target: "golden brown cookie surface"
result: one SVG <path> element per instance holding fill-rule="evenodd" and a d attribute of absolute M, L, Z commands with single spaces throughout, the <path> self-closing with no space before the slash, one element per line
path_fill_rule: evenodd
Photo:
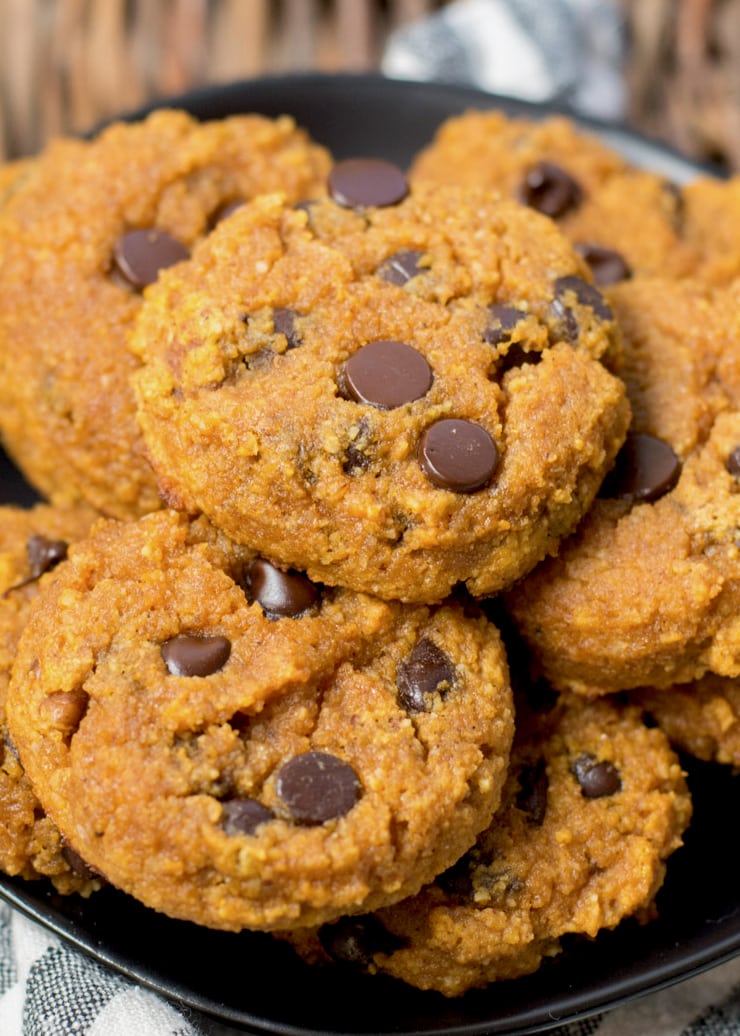
<path fill-rule="evenodd" d="M 402 600 L 436 601 L 461 581 L 476 595 L 496 592 L 550 551 L 587 508 L 626 431 L 628 416 L 622 385 L 599 362 L 619 349 L 612 315 L 602 295 L 583 276 L 585 268 L 554 226 L 539 215 L 484 193 L 423 186 L 391 205 L 350 206 L 328 199 L 297 209 L 267 196 L 233 214 L 182 264 L 149 290 L 131 344 L 144 363 L 134 378 L 141 425 L 164 493 L 174 505 L 202 511 L 231 536 L 282 564 L 301 566 L 315 579 Z"/>
<path fill-rule="evenodd" d="M 157 488 L 135 424 L 134 403 L 127 380 L 134 365 L 123 340 L 140 304 L 140 289 L 164 265 L 185 257 L 194 241 L 206 234 L 224 205 L 269 189 L 282 189 L 296 201 L 315 190 L 328 167 L 328 157 L 287 119 L 273 121 L 257 116 L 238 116 L 218 122 L 199 124 L 183 112 L 160 111 L 138 124 L 114 124 L 93 141 L 59 140 L 35 161 L 3 207 L 0 219 L 0 351 L 4 373 L 0 394 L 0 427 L 9 451 L 32 483 L 47 496 L 61 502 L 83 500 L 116 517 L 130 517 L 159 507 Z"/>
<path fill-rule="evenodd" d="M 8 706 L 19 753 L 47 808 L 82 857 L 114 883 L 156 909 L 220 929 L 271 928 L 313 922 L 394 901 L 454 861 L 487 823 L 501 795 L 513 725 L 508 675 L 501 642 L 493 625 L 453 604 L 433 609 L 388 603 L 346 591 L 320 591 L 301 576 L 285 574 L 216 533 L 207 523 L 163 510 L 130 524 L 107 523 L 74 549 L 45 597 L 39 599 L 20 644 Z"/>
<path fill-rule="evenodd" d="M 702 760 L 718 762 L 740 770 L 740 680 L 708 674 L 690 683 L 672 685 L 662 690 L 646 689 L 635 692 L 634 699 L 649 712 L 676 747 Z"/>

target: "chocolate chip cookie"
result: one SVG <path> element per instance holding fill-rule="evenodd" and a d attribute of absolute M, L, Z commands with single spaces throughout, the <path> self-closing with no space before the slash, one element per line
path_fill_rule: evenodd
<path fill-rule="evenodd" d="M 573 698 L 560 701 L 549 714 L 533 713 L 517 700 L 517 732 L 501 808 L 472 850 L 415 897 L 371 915 L 345 918 L 314 931 L 290 933 L 290 940 L 307 960 L 338 963 L 394 976 L 420 988 L 455 996 L 469 989 L 533 972 L 545 958 L 559 954 L 563 935 L 575 933 L 592 937 L 632 915 L 644 920 L 654 914 L 654 898 L 664 878 L 667 858 L 679 845 L 691 814 L 691 803 L 682 770 L 662 731 L 646 727 L 638 707 L 620 707 L 605 699 L 589 702 Z"/>
<path fill-rule="evenodd" d="M 14 742 L 48 812 L 85 862 L 147 906 L 221 930 L 317 924 L 345 913 L 371 909 L 414 892 L 468 849 L 499 803 L 513 728 L 511 693 L 503 648 L 496 628 L 471 605 L 408 606 L 314 585 L 298 572 L 281 570 L 215 531 L 203 518 L 190 523 L 184 515 L 161 510 L 131 523 L 104 522 L 71 550 L 63 568 L 38 597 L 19 644 L 7 706 Z"/>
<path fill-rule="evenodd" d="M 674 685 L 663 690 L 650 688 L 635 692 L 634 699 L 652 715 L 674 745 L 683 751 L 702 760 L 720 763 L 740 770 L 740 682 L 736 679 L 707 674 L 694 682 Z"/>
<path fill-rule="evenodd" d="M 694 680 L 709 672 L 732 678 L 740 676 L 740 623 L 738 616 L 740 577 L 740 448 L 740 329 L 737 291 L 711 291 L 695 283 L 642 279 L 611 288 L 610 299 L 624 331 L 624 375 L 634 415 L 631 432 L 589 515 L 554 560 L 547 561 L 510 593 L 509 604 L 543 672 L 557 687 L 592 694 L 644 686 L 665 687 Z"/>
<path fill-rule="evenodd" d="M 638 274 L 689 275 L 698 261 L 695 247 L 682 233 L 683 204 L 680 190 L 659 175 L 632 167 L 625 158 L 565 117 L 552 116 L 537 122 L 525 119 L 509 118 L 499 111 L 471 111 L 443 122 L 432 143 L 418 155 L 411 169 L 411 180 L 495 188 L 554 219 L 591 265 L 596 282 L 603 286 Z"/>
<path fill-rule="evenodd" d="M 130 341 L 143 366 L 133 377 L 141 425 L 164 495 L 173 506 L 206 513 L 220 529 L 280 564 L 301 567 L 314 579 L 404 601 L 435 602 L 461 582 L 475 595 L 494 593 L 524 573 L 556 546 L 587 509 L 626 432 L 628 412 L 622 385 L 599 360 L 613 362 L 619 345 L 613 314 L 584 265 L 549 219 L 485 192 L 421 186 L 410 191 L 402 173 L 386 163 L 350 161 L 333 167 L 328 197 L 296 208 L 277 196 L 264 196 L 236 212 L 195 249 L 190 261 L 165 272 L 148 292 Z"/>
<path fill-rule="evenodd" d="M 49 877 L 59 892 L 91 892 L 100 883 L 81 862 L 71 846 L 65 843 L 54 824 L 45 814 L 20 763 L 14 744 L 8 735 L 5 710 L 10 673 L 18 640 L 40 585 L 65 557 L 69 542 L 85 536 L 94 519 L 94 512 L 81 508 L 64 510 L 40 505 L 28 511 L 13 507 L 0 507 L 0 870 L 27 878 Z"/>
<path fill-rule="evenodd" d="M 183 112 L 159 111 L 140 123 L 111 125 L 95 141 L 59 140 L 34 162 L 0 210 L 0 355 L 4 373 L 0 390 L 0 430 L 10 453 L 36 488 L 57 502 L 83 500 L 116 517 L 131 517 L 159 507 L 158 491 L 135 423 L 133 398 L 127 380 L 134 363 L 124 346 L 125 335 L 141 303 L 141 291 L 163 266 L 187 257 L 193 242 L 206 234 L 228 207 L 263 190 L 283 190 L 294 202 L 312 194 L 324 180 L 329 157 L 287 118 L 273 121 L 259 116 L 240 116 L 200 125 Z"/>

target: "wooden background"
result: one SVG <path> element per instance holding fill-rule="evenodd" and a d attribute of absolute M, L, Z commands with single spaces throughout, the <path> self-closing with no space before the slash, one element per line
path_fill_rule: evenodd
<path fill-rule="evenodd" d="M 442 6 L 442 0 L 0 0 L 0 158 L 33 153 L 53 134 L 85 130 L 104 117 L 136 106 L 153 97 L 173 94 L 193 86 L 268 73 L 305 70 L 376 70 L 389 31 Z M 621 0 L 629 31 L 628 87 L 630 124 L 699 158 L 710 159 L 740 171 L 740 0 Z"/>

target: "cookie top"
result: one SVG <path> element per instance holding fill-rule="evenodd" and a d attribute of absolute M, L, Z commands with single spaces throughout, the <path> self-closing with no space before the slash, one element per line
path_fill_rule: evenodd
<path fill-rule="evenodd" d="M 18 648 L 9 698 L 9 718 L 20 756 L 50 815 L 82 858 L 120 888 L 170 915 L 221 929 L 274 928 L 311 923 L 395 901 L 429 881 L 470 846 L 499 803 L 512 735 L 512 704 L 504 652 L 495 626 L 458 603 L 431 609 L 388 603 L 347 591 L 320 589 L 297 573 L 285 573 L 228 541 L 204 521 L 161 510 L 132 523 L 105 523 L 74 548 L 36 602 Z"/>
<path fill-rule="evenodd" d="M 710 673 L 690 683 L 677 684 L 661 690 L 646 688 L 631 695 L 653 718 L 677 748 L 702 760 L 724 764 L 740 770 L 740 686 L 737 679 L 721 677 Z"/>
<path fill-rule="evenodd" d="M 683 188 L 682 219 L 685 237 L 698 252 L 697 275 L 707 282 L 717 285 L 728 285 L 740 275 L 740 249 L 737 244 L 740 237 L 740 176 L 734 176 L 725 181 L 706 176 L 701 176 Z"/>
<path fill-rule="evenodd" d="M 303 568 L 314 579 L 401 600 L 434 602 L 462 582 L 476 596 L 501 590 L 551 550 L 587 508 L 626 431 L 628 412 L 622 386 L 598 360 L 615 358 L 619 342 L 612 314 L 578 258 L 550 220 L 484 192 L 420 186 L 402 197 L 373 206 L 374 194 L 341 195 L 346 163 L 334 168 L 333 197 L 295 208 L 279 196 L 266 196 L 237 211 L 194 251 L 190 261 L 164 273 L 147 294 L 130 343 L 144 365 L 133 377 L 141 425 L 165 497 L 175 506 L 202 511 L 230 536 L 282 564 Z"/>
<path fill-rule="evenodd" d="M 11 668 L 19 639 L 33 601 L 47 576 L 66 555 L 68 544 L 85 536 L 95 517 L 94 512 L 83 508 L 60 509 L 39 505 L 28 511 L 13 507 L 0 507 L 0 869 L 11 875 L 19 875 L 27 879 L 49 877 L 59 892 L 91 892 L 99 883 L 62 838 L 54 824 L 45 814 L 25 774 L 7 729 L 5 706 Z"/>
<path fill-rule="evenodd" d="M 572 932 L 592 937 L 629 916 L 649 917 L 665 872 L 665 860 L 679 845 L 691 813 L 691 802 L 680 765 L 661 730 L 646 728 L 639 708 L 621 707 L 604 699 L 596 702 L 562 701 L 548 714 L 531 713 L 517 701 L 517 733 L 500 811 L 469 853 L 417 896 L 363 918 L 345 918 L 314 933 L 290 933 L 298 949 L 310 959 L 352 963 L 370 971 L 390 974 L 422 989 L 435 989 L 450 997 L 497 980 L 513 978 L 534 971 L 543 959 L 559 953 L 561 936 Z"/>
<path fill-rule="evenodd" d="M 140 289 L 164 266 L 186 256 L 193 242 L 205 235 L 226 206 L 265 190 L 282 190 L 295 201 L 314 192 L 325 176 L 329 157 L 287 118 L 273 120 L 250 114 L 201 125 L 180 111 L 160 111 L 138 124 L 114 124 L 92 141 L 60 140 L 50 145 L 25 173 L 0 211 L 0 352 L 4 374 L 0 388 L 0 427 L 7 447 L 30 481 L 45 495 L 59 502 L 83 500 L 116 517 L 130 517 L 159 507 L 156 484 L 136 428 L 133 399 L 127 380 L 134 364 L 124 345 L 125 334 L 140 304 Z"/>
<path fill-rule="evenodd" d="M 737 619 L 740 554 L 736 531 L 740 523 L 740 449 L 740 333 L 737 291 L 712 292 L 696 284 L 643 279 L 612 288 L 610 297 L 624 332 L 624 374 L 634 414 L 630 435 L 588 516 L 554 561 L 550 559 L 512 591 L 508 603 L 543 672 L 557 687 L 590 694 L 644 686 L 667 686 L 696 679 L 708 670 L 732 678 L 740 674 L 740 624 Z"/>
<path fill-rule="evenodd" d="M 497 111 L 470 111 L 444 121 L 431 144 L 418 155 L 411 168 L 411 180 L 495 188 L 554 219 L 591 265 L 596 282 L 604 285 L 623 280 L 635 274 L 690 275 L 698 260 L 694 244 L 683 235 L 681 190 L 663 177 L 631 166 L 625 158 L 570 120 L 557 115 L 538 121 L 508 117 Z"/>

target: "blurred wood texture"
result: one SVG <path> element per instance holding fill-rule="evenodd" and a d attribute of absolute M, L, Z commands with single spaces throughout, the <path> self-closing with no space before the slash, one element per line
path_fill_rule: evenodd
<path fill-rule="evenodd" d="M 443 0 L 0 0 L 0 158 L 33 153 L 52 135 L 86 130 L 103 117 L 199 85 L 290 70 L 357 71 L 377 69 L 387 36 L 393 29 L 442 7 Z M 619 0 L 629 28 L 629 56 L 626 70 L 630 124 L 698 158 L 710 159 L 740 171 L 740 0 Z"/>

